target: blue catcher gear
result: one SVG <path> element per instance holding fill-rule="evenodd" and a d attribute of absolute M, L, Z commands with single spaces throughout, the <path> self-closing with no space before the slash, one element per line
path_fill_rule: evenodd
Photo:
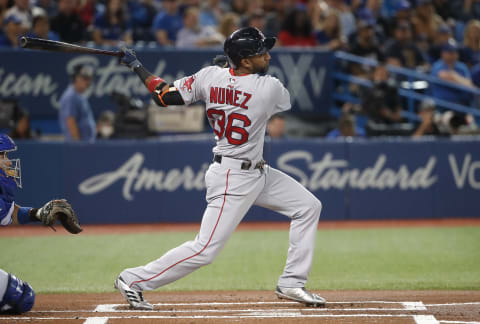
<path fill-rule="evenodd" d="M 20 159 L 8 159 L 7 154 L 9 152 L 16 151 L 17 147 L 13 140 L 9 136 L 5 134 L 0 134 L 0 153 L 3 157 L 3 159 L 0 159 L 0 169 L 5 172 L 0 172 L 0 178 L 11 178 L 19 188 L 22 188 Z M 3 184 L 5 181 L 0 180 Z"/>
<path fill-rule="evenodd" d="M 26 282 L 24 282 L 16 277 L 12 274 L 8 274 L 8 282 L 6 290 L 4 295 L 0 303 L 0 312 L 20 314 L 30 311 L 33 307 L 35 300 L 35 293 L 30 285 Z"/>
<path fill-rule="evenodd" d="M 252 27 L 245 27 L 234 32 L 224 41 L 224 51 L 231 67 L 236 68 L 239 66 L 241 59 L 246 58 L 265 53 L 273 47 L 276 41 L 276 37 L 265 37 L 259 29 Z"/>

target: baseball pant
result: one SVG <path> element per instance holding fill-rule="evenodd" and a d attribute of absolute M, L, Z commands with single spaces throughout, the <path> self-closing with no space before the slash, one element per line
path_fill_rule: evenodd
<path fill-rule="evenodd" d="M 197 269 L 212 262 L 224 246 L 229 238 L 253 204 L 270 209 L 285 215 L 291 219 L 290 229 L 289 246 L 285 269 L 278 282 L 279 287 L 304 287 L 311 267 L 315 243 L 316 232 L 321 209 L 321 203 L 313 194 L 292 178 L 284 173 L 265 164 L 264 170 L 242 170 L 238 168 L 229 168 L 223 164 L 212 163 L 207 171 L 205 178 L 207 189 L 206 199 L 208 204 L 203 216 L 199 233 L 193 241 L 189 241 L 165 253 L 162 257 L 143 266 L 125 269 L 120 275 L 131 288 L 139 290 L 153 290 L 177 280 L 187 275 Z"/>

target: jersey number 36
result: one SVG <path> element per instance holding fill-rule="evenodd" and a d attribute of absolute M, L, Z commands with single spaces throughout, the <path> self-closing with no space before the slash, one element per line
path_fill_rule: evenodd
<path fill-rule="evenodd" d="M 247 127 L 251 125 L 251 121 L 246 115 L 235 113 L 230 113 L 227 118 L 224 111 L 215 109 L 208 109 L 207 114 L 209 121 L 215 133 L 220 140 L 224 135 L 230 144 L 235 145 L 240 145 L 244 143 L 248 140 L 249 134 L 244 127 Z M 233 126 L 234 119 L 239 121 L 239 122 L 243 123 L 243 127 L 237 126 Z M 235 133 L 239 135 L 234 137 L 233 138 L 232 134 Z M 227 120 L 226 126 L 224 125 Z"/>

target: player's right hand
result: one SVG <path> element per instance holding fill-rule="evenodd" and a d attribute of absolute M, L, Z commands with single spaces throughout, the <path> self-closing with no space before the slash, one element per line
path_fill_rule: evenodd
<path fill-rule="evenodd" d="M 125 48 L 121 48 L 121 52 L 124 54 L 120 59 L 120 64 L 130 67 L 132 70 L 136 67 L 141 65 L 141 64 L 138 60 L 135 53 L 132 49 Z"/>

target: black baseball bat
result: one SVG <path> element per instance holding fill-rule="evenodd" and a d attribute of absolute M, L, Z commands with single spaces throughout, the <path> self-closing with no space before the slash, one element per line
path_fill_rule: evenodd
<path fill-rule="evenodd" d="M 39 50 L 59 52 L 63 52 L 81 54 L 96 54 L 112 56 L 121 57 L 125 54 L 120 51 L 116 51 L 104 50 L 86 47 L 63 42 L 31 37 L 20 37 L 20 47 L 25 48 Z"/>

